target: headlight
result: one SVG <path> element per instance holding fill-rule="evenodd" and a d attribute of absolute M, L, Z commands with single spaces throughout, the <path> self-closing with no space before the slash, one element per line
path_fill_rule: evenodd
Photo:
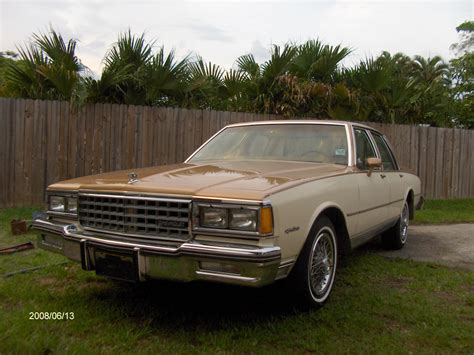
<path fill-rule="evenodd" d="M 64 212 L 65 210 L 65 197 L 61 196 L 50 196 L 49 201 L 49 208 L 51 211 L 58 212 Z"/>
<path fill-rule="evenodd" d="M 244 206 L 228 204 L 223 204 L 222 207 L 218 205 L 210 205 L 202 203 L 195 203 L 193 209 L 193 229 L 218 229 L 227 230 L 226 234 L 233 234 L 245 233 L 246 235 L 265 236 L 273 235 L 273 215 L 271 206 Z"/>
<path fill-rule="evenodd" d="M 201 210 L 201 214 L 200 218 L 202 227 L 213 228 L 227 228 L 228 224 L 228 216 L 227 209 L 220 208 L 203 207 Z"/>
<path fill-rule="evenodd" d="M 231 229 L 251 231 L 256 231 L 257 221 L 257 210 L 239 209 L 230 209 L 230 219 L 229 228 Z"/>
<path fill-rule="evenodd" d="M 52 195 L 49 195 L 49 211 L 54 212 L 63 212 L 73 214 L 77 214 L 78 204 L 77 196 Z"/>
<path fill-rule="evenodd" d="M 67 200 L 67 212 L 73 213 L 77 213 L 77 197 L 68 197 Z"/>

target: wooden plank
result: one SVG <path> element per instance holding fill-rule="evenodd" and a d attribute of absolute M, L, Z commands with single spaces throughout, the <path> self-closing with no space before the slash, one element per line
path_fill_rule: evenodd
<path fill-rule="evenodd" d="M 213 110 L 210 113 L 210 137 L 211 137 L 220 129 L 218 123 L 218 116 L 217 111 Z"/>
<path fill-rule="evenodd" d="M 120 150 L 121 142 L 121 136 L 122 126 L 121 105 L 112 105 L 112 111 L 111 122 L 113 142 L 112 151 L 112 170 L 120 170 L 120 166 L 121 160 L 120 158 L 121 154 L 121 148 Z"/>
<path fill-rule="evenodd" d="M 460 185 L 459 197 L 464 198 L 469 197 L 469 190 L 468 186 L 469 182 L 470 160 L 469 153 L 469 130 L 461 130 L 461 139 L 460 162 L 459 186 Z"/>
<path fill-rule="evenodd" d="M 69 179 L 75 177 L 74 175 L 76 160 L 76 153 L 77 147 L 75 143 L 77 139 L 76 140 L 77 128 L 77 108 L 70 105 L 68 105 L 68 120 L 67 139 L 68 145 L 67 143 L 66 160 L 65 164 L 66 170 L 66 178 Z"/>
<path fill-rule="evenodd" d="M 433 198 L 437 199 L 442 198 L 443 186 L 443 175 L 442 177 L 443 170 L 443 166 L 444 162 L 443 159 L 444 139 L 444 135 L 446 130 L 442 128 L 434 128 L 436 133 L 436 146 L 433 152 L 434 154 L 433 158 L 434 164 L 434 169 L 432 173 L 434 177 L 434 191 Z"/>
<path fill-rule="evenodd" d="M 15 106 L 16 110 L 15 115 L 14 134 L 15 140 L 14 156 L 15 168 L 15 176 L 14 183 L 15 199 L 18 206 L 22 206 L 26 205 L 24 198 L 23 192 L 25 187 L 25 183 L 23 174 L 24 164 L 24 138 L 25 116 L 25 100 L 20 99 L 16 101 Z"/>
<path fill-rule="evenodd" d="M 427 198 L 434 198 L 435 196 L 434 188 L 435 182 L 435 158 L 434 154 L 436 151 L 436 128 L 428 127 L 426 128 L 427 134 L 427 145 L 425 158 L 426 164 L 426 172 L 425 170 L 426 178 L 426 190 L 425 190 Z"/>
<path fill-rule="evenodd" d="M 474 130 L 470 130 L 469 133 L 470 139 L 469 137 L 470 146 L 469 150 L 470 158 L 470 175 L 469 182 L 470 180 L 469 193 L 469 197 L 474 197 L 474 153 L 473 155 L 474 149 Z"/>
<path fill-rule="evenodd" d="M 83 176 L 85 175 L 85 164 L 86 144 L 86 140 L 87 114 L 88 110 L 87 106 L 80 108 L 77 114 L 77 123 L 76 146 L 76 151 L 75 174 L 76 177 Z"/>
<path fill-rule="evenodd" d="M 38 146 L 40 158 L 38 169 L 38 173 L 35 178 L 38 182 L 38 187 L 39 191 L 36 190 L 41 199 L 41 203 L 46 204 L 46 195 L 47 181 L 46 177 L 47 173 L 47 110 L 48 106 L 46 101 L 42 100 L 38 102 L 38 108 L 39 112 L 38 116 L 39 124 L 39 148 Z"/>
<path fill-rule="evenodd" d="M 85 146 L 84 153 L 84 175 L 91 175 L 93 170 L 92 169 L 93 145 L 94 118 L 95 105 L 88 105 L 86 108 L 85 116 L 85 120 L 84 145 Z"/>
<path fill-rule="evenodd" d="M 174 162 L 175 163 L 180 163 L 183 161 L 184 153 L 184 142 L 185 118 L 188 114 L 189 111 L 187 109 L 179 110 L 178 108 L 177 113 L 177 118 L 178 116 L 177 123 L 178 123 L 176 135 L 176 143 L 177 147 L 176 152 L 176 158 Z"/>
<path fill-rule="evenodd" d="M 117 128 L 118 122 L 117 117 L 118 105 L 114 105 L 110 104 L 109 106 L 108 113 L 109 117 L 108 118 L 109 142 L 109 162 L 108 160 L 109 171 L 117 170 L 116 165 L 116 157 L 117 135 Z"/>
<path fill-rule="evenodd" d="M 409 153 L 410 155 L 409 149 L 407 149 L 410 145 L 410 139 L 411 127 L 406 125 L 402 126 L 399 126 L 403 128 L 402 135 L 400 136 L 401 140 L 401 143 L 397 146 L 399 146 L 399 152 L 401 161 L 404 167 L 405 166 L 409 166 L 409 158 L 410 160 Z"/>
<path fill-rule="evenodd" d="M 203 143 L 208 140 L 211 136 L 211 132 L 210 125 L 211 114 L 210 110 L 203 110 L 202 113 L 202 141 Z"/>
<path fill-rule="evenodd" d="M 465 130 L 461 130 L 461 137 L 460 162 L 460 173 L 459 177 L 460 185 L 460 197 L 462 198 L 467 197 L 468 191 L 466 187 L 467 183 L 466 179 L 468 178 L 466 172 L 470 167 L 469 162 L 470 164 L 469 157 L 467 151 L 468 146 L 469 142 L 468 141 L 468 137 Z"/>
<path fill-rule="evenodd" d="M 144 167 L 148 167 L 152 165 L 151 162 L 152 149 L 153 139 L 153 125 L 151 115 L 151 107 L 143 107 L 143 111 L 142 120 L 143 122 L 141 126 L 143 130 L 140 135 L 141 139 L 140 143 L 142 146 L 142 161 L 140 166 Z"/>
<path fill-rule="evenodd" d="M 137 142 L 136 138 L 137 130 L 137 123 L 136 106 L 128 106 L 127 113 L 127 131 L 126 146 L 129 148 L 123 152 L 126 154 L 126 160 L 125 169 L 132 169 L 136 167 L 136 160 Z"/>
<path fill-rule="evenodd" d="M 154 165 L 164 165 L 167 159 L 166 152 L 167 154 L 167 148 L 164 144 L 166 124 L 166 116 L 167 108 L 163 107 L 159 107 L 155 108 L 156 119 L 155 125 L 154 156 Z"/>
<path fill-rule="evenodd" d="M 156 147 L 159 143 L 159 137 L 156 133 L 157 128 L 159 124 L 159 117 L 156 112 L 158 112 L 156 107 L 150 107 L 149 115 L 150 121 L 150 129 L 149 135 L 150 133 L 150 138 L 149 138 L 151 142 L 149 148 L 149 159 L 150 161 L 149 166 L 156 166 L 156 153 L 157 149 Z"/>
<path fill-rule="evenodd" d="M 117 116 L 114 120 L 119 120 L 114 122 L 114 127 L 115 125 L 117 130 L 116 133 L 116 153 L 115 151 L 116 156 L 115 169 L 120 170 L 124 169 L 124 156 L 123 147 L 125 146 L 124 141 L 125 134 L 126 128 L 126 115 L 127 109 L 125 105 L 119 105 Z"/>
<path fill-rule="evenodd" d="M 102 171 L 107 172 L 113 170 L 112 166 L 113 142 L 113 137 L 111 124 L 112 108 L 110 104 L 104 104 L 103 107 L 102 120 L 103 124 L 102 137 L 102 159 L 101 157 L 102 165 Z"/>
<path fill-rule="evenodd" d="M 183 137 L 183 153 L 180 158 L 179 162 L 183 162 L 191 154 L 194 144 L 194 140 L 195 118 L 196 110 L 188 110 L 183 118 L 183 130 L 181 134 Z"/>
<path fill-rule="evenodd" d="M 411 140 L 410 151 L 410 169 L 418 175 L 419 173 L 418 165 L 419 157 L 418 149 L 419 147 L 419 135 L 418 133 L 419 127 L 415 126 L 412 126 L 411 129 L 410 136 Z"/>
<path fill-rule="evenodd" d="M 421 182 L 421 191 L 424 196 L 429 197 L 426 195 L 427 191 L 427 169 L 426 165 L 427 161 L 427 137 L 428 127 L 419 127 L 419 141 L 420 139 L 418 154 L 418 174 L 420 178 Z"/>
<path fill-rule="evenodd" d="M 140 106 L 136 106 L 137 124 L 137 129 L 136 138 L 137 136 L 136 145 L 136 162 L 135 167 L 143 167 L 144 156 L 144 133 L 146 129 L 146 122 L 145 115 L 146 111 L 144 107 Z"/>
<path fill-rule="evenodd" d="M 22 158 L 24 163 L 23 176 L 24 181 L 23 198 L 25 205 L 32 205 L 32 184 L 34 179 L 32 175 L 33 173 L 33 138 L 34 120 L 33 122 L 34 114 L 34 101 L 28 98 L 25 102 L 25 124 L 23 137 L 24 143 L 24 154 Z"/>
<path fill-rule="evenodd" d="M 172 118 L 170 117 L 170 143 L 169 147 L 171 148 L 171 152 L 169 162 L 171 164 L 176 164 L 179 160 L 179 150 L 183 147 L 181 139 L 181 145 L 179 145 L 179 136 L 178 138 L 179 132 L 179 109 L 173 109 L 173 114 Z"/>
<path fill-rule="evenodd" d="M 92 164 L 92 173 L 97 174 L 102 172 L 101 165 L 101 161 L 102 127 L 102 120 L 103 104 L 99 103 L 95 105 L 95 109 L 93 119 L 93 141 Z"/>
<path fill-rule="evenodd" d="M 129 158 L 131 151 L 135 147 L 128 147 L 129 142 L 129 127 L 131 123 L 129 119 L 129 106 L 125 105 L 121 105 L 123 106 L 122 117 L 122 122 L 123 126 L 122 131 L 122 141 L 121 154 L 122 158 L 121 169 L 127 169 L 129 162 L 132 158 Z"/>
<path fill-rule="evenodd" d="M 453 154 L 453 148 L 454 130 L 450 128 L 445 134 L 445 142 L 443 156 L 444 156 L 443 179 L 443 194 L 444 198 L 452 198 L 451 189 L 451 175 Z"/>
<path fill-rule="evenodd" d="M 7 207 L 8 197 L 8 180 L 6 175 L 8 172 L 7 165 L 8 143 L 7 139 L 8 133 L 8 122 L 10 118 L 8 114 L 8 104 L 9 100 L 5 98 L 0 98 L 0 165 L 3 169 L 0 169 L 0 208 Z"/>
<path fill-rule="evenodd" d="M 194 128 L 194 140 L 191 151 L 189 152 L 188 156 L 194 152 L 198 147 L 202 145 L 203 141 L 203 110 L 196 110 L 194 120 L 195 125 Z"/>
<path fill-rule="evenodd" d="M 62 102 L 58 102 L 60 110 L 59 125 L 59 152 L 57 162 L 58 166 L 58 170 L 59 180 L 63 180 L 67 178 L 67 160 L 69 145 L 68 135 L 69 129 L 69 103 L 65 101 L 60 101 Z"/>
<path fill-rule="evenodd" d="M 15 194 L 15 145 L 16 145 L 15 141 L 16 137 L 15 132 L 16 121 L 15 121 L 17 114 L 17 103 L 18 99 L 12 99 L 9 106 L 10 117 L 9 124 L 9 155 L 7 168 L 8 172 L 9 190 L 8 188 L 9 196 L 9 206 L 16 205 Z"/>
<path fill-rule="evenodd" d="M 451 183 L 451 198 L 459 197 L 459 185 L 458 187 L 459 181 L 458 179 L 459 175 L 459 167 L 460 163 L 459 159 L 460 151 L 460 129 L 454 129 L 453 150 L 452 160 Z"/>

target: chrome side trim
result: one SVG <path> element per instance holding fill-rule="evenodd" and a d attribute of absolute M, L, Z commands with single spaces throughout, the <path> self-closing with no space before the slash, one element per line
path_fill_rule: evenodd
<path fill-rule="evenodd" d="M 391 205 L 392 204 L 400 202 L 406 200 L 404 199 L 399 199 L 397 200 L 396 200 L 383 204 L 372 207 L 362 210 L 357 211 L 352 213 L 348 213 L 347 216 L 348 217 L 354 216 L 355 215 L 364 213 L 373 210 Z"/>
<path fill-rule="evenodd" d="M 259 278 L 253 277 L 246 277 L 235 274 L 225 273 L 213 272 L 200 270 L 196 270 L 195 272 L 197 276 L 201 279 L 211 281 L 224 281 L 228 280 L 244 282 L 248 284 L 249 283 L 255 283 L 259 281 Z"/>

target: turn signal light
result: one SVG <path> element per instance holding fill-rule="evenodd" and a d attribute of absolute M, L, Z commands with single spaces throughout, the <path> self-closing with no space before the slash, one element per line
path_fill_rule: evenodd
<path fill-rule="evenodd" d="M 273 220 L 272 211 L 271 207 L 262 207 L 260 210 L 260 218 L 259 233 L 262 234 L 272 234 L 273 232 Z"/>

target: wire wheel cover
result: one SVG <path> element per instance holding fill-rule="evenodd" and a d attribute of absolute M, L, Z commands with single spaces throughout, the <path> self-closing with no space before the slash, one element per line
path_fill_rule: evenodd
<path fill-rule="evenodd" d="M 323 297 L 331 284 L 334 272 L 335 249 L 334 244 L 334 238 L 329 230 L 322 230 L 316 239 L 316 241 L 313 246 L 310 261 L 309 276 L 310 286 L 314 294 L 318 297 Z"/>

